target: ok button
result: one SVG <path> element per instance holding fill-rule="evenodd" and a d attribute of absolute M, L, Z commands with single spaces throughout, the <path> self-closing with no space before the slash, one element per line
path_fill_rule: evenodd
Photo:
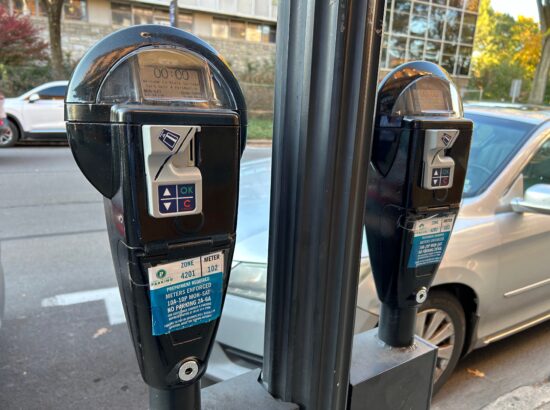
<path fill-rule="evenodd" d="M 177 186 L 178 192 L 178 197 L 194 197 L 195 193 L 195 184 L 182 184 Z"/>

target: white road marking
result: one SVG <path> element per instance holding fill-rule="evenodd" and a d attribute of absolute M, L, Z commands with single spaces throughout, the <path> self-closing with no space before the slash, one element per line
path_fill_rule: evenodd
<path fill-rule="evenodd" d="M 111 288 L 107 288 L 56 295 L 56 296 L 48 298 L 42 300 L 41 305 L 42 307 L 65 306 L 103 300 L 105 304 L 110 325 L 121 324 L 125 322 L 124 312 L 118 288 L 116 286 Z"/>

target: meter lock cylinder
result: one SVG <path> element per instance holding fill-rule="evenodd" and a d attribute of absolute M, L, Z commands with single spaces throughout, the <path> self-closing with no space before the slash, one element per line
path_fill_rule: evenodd
<path fill-rule="evenodd" d="M 143 378 L 156 392 L 152 397 L 164 397 L 162 392 L 199 387 L 197 382 L 205 371 L 223 305 L 235 243 L 240 160 L 245 144 L 247 119 L 244 98 L 236 79 L 216 51 L 197 37 L 178 29 L 156 25 L 143 25 L 123 29 L 108 36 L 88 51 L 75 70 L 69 85 L 65 109 L 70 146 L 78 166 L 89 181 L 105 197 L 105 210 L 113 260 L 127 320 Z"/>
<path fill-rule="evenodd" d="M 462 104 L 455 86 L 447 73 L 440 67 L 432 63 L 418 61 L 402 65 L 390 72 L 379 86 L 369 179 L 365 223 L 370 259 L 378 295 L 382 303 L 379 330 L 379 338 L 391 346 L 410 346 L 413 341 L 417 308 L 428 298 L 428 291 L 445 252 L 460 207 L 472 133 L 472 122 L 464 118 Z"/>

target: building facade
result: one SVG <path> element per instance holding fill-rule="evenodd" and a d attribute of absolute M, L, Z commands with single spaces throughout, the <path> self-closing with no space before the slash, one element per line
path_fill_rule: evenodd
<path fill-rule="evenodd" d="M 384 27 L 380 72 L 381 76 L 402 62 L 423 59 L 442 65 L 457 81 L 459 87 L 464 87 L 468 82 L 475 30 L 478 14 L 479 0 L 387 0 Z M 228 61 L 238 76 L 244 76 L 254 65 L 262 67 L 267 60 L 272 71 L 274 62 L 277 12 L 277 0 L 179 0 L 179 27 L 189 31 L 210 42 Z M 65 0 L 62 22 L 62 47 L 72 60 L 78 60 L 97 40 L 122 27 L 138 24 L 169 24 L 169 0 Z M 0 4 L 13 13 L 23 13 L 31 16 L 36 24 L 43 29 L 44 38 L 48 41 L 47 20 L 40 6 L 40 0 L 0 0 Z"/>
<path fill-rule="evenodd" d="M 178 24 L 180 28 L 187 30 L 210 42 L 227 58 L 237 71 L 242 71 L 254 61 L 273 60 L 275 52 L 275 44 L 277 9 L 276 1 L 270 0 L 179 0 Z M 72 60 L 78 60 L 95 42 L 114 31 L 123 27 L 138 24 L 158 24 L 169 25 L 169 0 L 66 0 L 63 8 L 62 27 L 62 47 Z M 29 15 L 35 24 L 41 28 L 44 38 L 48 42 L 47 19 L 40 5 L 40 0 L 0 0 L 0 4 L 12 13 Z"/>
<path fill-rule="evenodd" d="M 384 34 L 380 68 L 383 73 L 404 62 L 414 60 L 427 60 L 442 65 L 456 80 L 459 85 L 465 85 L 470 75 L 470 68 L 479 4 L 479 0 L 387 0 L 384 27 Z"/>

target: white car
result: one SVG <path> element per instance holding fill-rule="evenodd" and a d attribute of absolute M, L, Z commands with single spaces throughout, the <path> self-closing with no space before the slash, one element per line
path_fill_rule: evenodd
<path fill-rule="evenodd" d="M 43 84 L 29 91 L 18 97 L 5 99 L 4 107 L 8 122 L 9 130 L 0 137 L 0 148 L 10 147 L 23 140 L 42 141 L 67 141 L 64 117 L 64 102 L 68 81 L 56 81 Z"/>

